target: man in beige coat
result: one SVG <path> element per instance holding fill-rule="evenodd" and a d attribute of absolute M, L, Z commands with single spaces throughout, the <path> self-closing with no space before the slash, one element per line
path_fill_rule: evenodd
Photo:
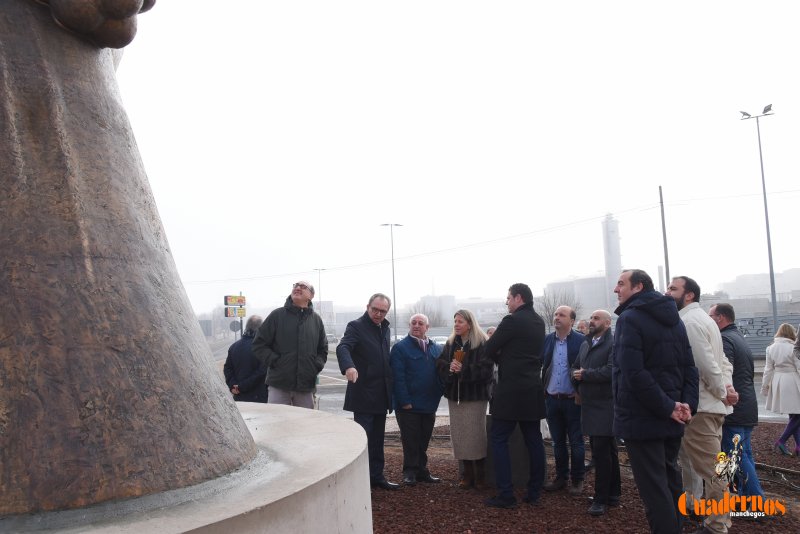
<path fill-rule="evenodd" d="M 701 291 L 697 282 L 685 275 L 673 278 L 665 294 L 675 300 L 681 318 L 686 328 L 694 359 L 700 378 L 698 413 L 687 423 L 679 457 L 681 462 L 687 503 L 702 497 L 704 480 L 707 499 L 722 499 L 726 483 L 715 475 L 714 468 L 721 441 L 724 418 L 729 411 L 728 407 L 737 401 L 738 397 L 732 385 L 732 366 L 724 354 L 721 335 L 717 326 L 699 305 Z M 699 532 L 721 534 L 726 533 L 731 525 L 729 514 L 707 516 Z"/>

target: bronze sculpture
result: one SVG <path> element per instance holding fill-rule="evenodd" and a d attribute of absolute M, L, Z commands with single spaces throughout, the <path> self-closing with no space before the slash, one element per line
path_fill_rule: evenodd
<path fill-rule="evenodd" d="M 122 47 L 134 37 L 136 14 L 155 3 L 150 0 L 0 0 L 0 257 L 3 265 L 0 295 L 0 516 L 66 509 L 188 486 L 233 471 L 253 458 L 257 450 L 240 415 L 212 366 L 211 355 L 181 285 L 114 77 L 112 47 Z"/>

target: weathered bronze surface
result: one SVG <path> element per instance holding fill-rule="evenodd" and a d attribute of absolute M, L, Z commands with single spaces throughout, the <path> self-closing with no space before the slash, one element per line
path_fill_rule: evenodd
<path fill-rule="evenodd" d="M 232 471 L 255 456 L 255 446 L 233 402 L 213 369 L 211 356 L 181 284 L 115 80 L 112 52 L 54 24 L 49 6 L 29 0 L 0 0 L 0 315 L 0 516 L 69 508 L 188 486 Z"/>

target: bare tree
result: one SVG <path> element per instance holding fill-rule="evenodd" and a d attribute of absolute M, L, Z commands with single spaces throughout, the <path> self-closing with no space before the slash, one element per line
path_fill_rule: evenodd
<path fill-rule="evenodd" d="M 575 311 L 576 316 L 580 316 L 581 304 L 579 299 L 572 290 L 558 289 L 560 290 L 550 291 L 544 290 L 543 295 L 534 299 L 535 305 L 541 313 L 546 325 L 546 332 L 552 332 L 552 322 L 555 311 L 559 306 L 569 306 Z"/>
<path fill-rule="evenodd" d="M 448 326 L 448 325 L 440 310 L 429 304 L 422 301 L 419 301 L 409 308 L 410 317 L 416 314 L 423 314 L 427 316 L 429 321 L 429 326 L 436 327 Z"/>

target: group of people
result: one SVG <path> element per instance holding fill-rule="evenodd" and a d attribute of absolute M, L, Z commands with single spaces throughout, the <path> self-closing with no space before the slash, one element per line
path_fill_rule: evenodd
<path fill-rule="evenodd" d="M 600 309 L 576 327 L 576 311 L 568 306 L 558 306 L 552 318 L 553 332 L 545 336 L 545 321 L 534 311 L 532 291 L 520 282 L 509 287 L 506 303 L 509 312 L 497 326 L 484 331 L 468 309 L 455 312 L 453 330 L 443 347 L 428 338 L 429 319 L 422 313 L 409 318 L 409 335 L 391 347 L 389 323 L 390 297 L 378 292 L 370 297 L 364 315 L 348 324 L 336 350 L 340 370 L 348 381 L 344 405 L 367 434 L 370 486 L 393 491 L 401 487 L 384 476 L 384 439 L 387 413 L 395 411 L 403 448 L 402 485 L 441 482 L 427 467 L 427 453 L 441 396 L 447 398 L 453 454 L 459 463 L 459 488 L 486 489 L 486 462 L 490 451 L 497 494 L 484 500 L 487 506 L 509 508 L 518 505 L 513 486 L 509 437 L 518 426 L 527 447 L 529 474 L 522 502 L 536 505 L 543 491 L 583 493 L 585 470 L 584 436 L 588 436 L 595 473 L 594 493 L 588 513 L 598 517 L 620 502 L 621 486 L 617 442 L 624 441 L 635 481 L 652 532 L 678 533 L 684 520 L 677 502 L 685 491 L 687 499 L 719 499 L 729 486 L 713 472 L 717 453 L 739 447 L 742 467 L 734 487 L 741 495 L 763 495 L 752 457 L 750 434 L 758 421 L 753 356 L 735 323 L 735 312 L 730 304 L 716 304 L 707 314 L 700 306 L 700 286 L 687 276 L 673 278 L 665 295 L 657 292 L 650 276 L 640 269 L 623 270 L 614 290 L 618 297 L 616 328 L 612 334 L 612 314 Z M 247 323 L 252 349 L 269 386 L 269 402 L 311 407 L 316 376 L 323 367 L 328 353 L 324 327 L 312 307 L 313 285 L 298 281 L 283 308 L 273 311 L 261 325 Z M 791 414 L 790 422 L 775 448 L 785 453 L 787 438 L 800 439 L 800 380 L 797 336 L 791 325 L 782 325 L 767 355 L 763 390 L 770 410 Z M 545 457 L 541 420 L 547 419 L 555 460 L 554 478 L 545 484 Z M 698 532 L 725 533 L 732 523 L 727 513 L 705 516 Z M 249 386 L 228 381 L 232 393 L 242 396 Z M 487 442 L 487 406 L 492 417 Z"/>

